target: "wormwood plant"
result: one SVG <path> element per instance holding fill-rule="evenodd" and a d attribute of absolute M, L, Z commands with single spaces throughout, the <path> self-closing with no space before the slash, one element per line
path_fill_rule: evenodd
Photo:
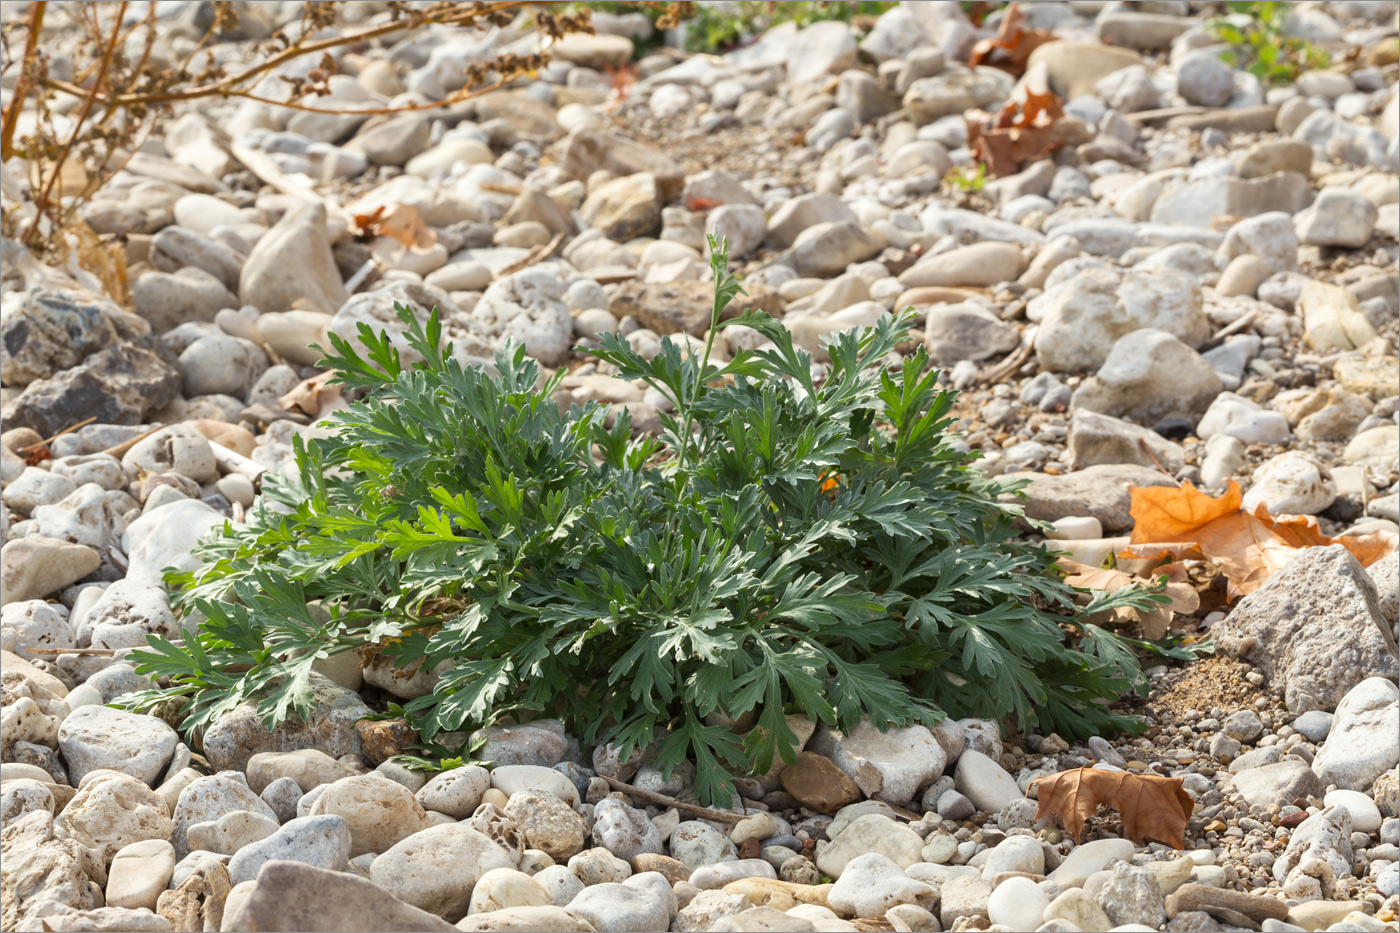
<path fill-rule="evenodd" d="M 616 742 L 624 758 L 662 729 L 656 765 L 667 772 L 688 755 L 698 764 L 697 793 L 702 802 L 727 802 L 732 773 L 767 770 L 776 754 L 793 760 L 789 711 L 848 730 L 868 715 L 880 728 L 937 722 L 943 715 L 1014 716 L 1022 725 L 1078 735 L 1133 725 L 1104 704 L 1141 679 L 1133 654 L 1116 636 L 1084 622 L 1085 614 L 1120 605 L 1147 607 L 1162 596 L 1123 589 L 1080 607 L 1044 548 L 1013 538 L 1017 508 L 997 502 L 997 489 L 948 438 L 953 393 L 942 391 L 922 349 L 891 370 L 886 363 L 913 323 L 911 312 L 833 339 L 830 370 L 821 384 L 781 323 L 755 312 L 724 322 L 720 313 L 738 292 L 723 245 L 712 242 L 713 322 L 703 353 L 688 356 L 668 339 L 650 361 L 610 334 L 596 353 L 624 378 L 645 380 L 673 403 L 658 437 L 633 437 L 628 418 L 591 403 L 564 413 L 551 397 L 561 375 L 546 380 L 518 345 L 495 356 L 496 373 L 454 361 L 435 312 L 422 327 L 408 308 L 398 310 L 421 362 L 407 366 L 385 336 L 361 327 L 365 356 L 334 335 L 328 359 L 346 388 L 368 390 L 367 398 L 334 415 L 335 437 L 298 444 L 295 477 L 267 476 L 262 507 L 202 547 L 203 567 L 167 578 L 183 590 L 178 601 L 208 618 L 181 646 L 159 638 L 134 656 L 143 673 L 168 676 L 172 687 L 126 698 L 135 709 L 184 694 L 184 731 L 194 735 L 237 704 L 252 699 L 268 724 L 309 710 L 312 662 L 334 653 L 378 645 L 401 666 L 450 664 L 432 694 L 404 703 L 403 712 L 435 755 L 442 735 L 491 723 L 504 714 L 560 716 L 589 743 Z M 712 363 L 714 333 L 740 324 L 760 332 L 773 346 Z M 728 725 L 748 714 L 758 725 L 742 735 Z"/>
<path fill-rule="evenodd" d="M 1221 53 L 1221 58 L 1233 66 L 1243 68 L 1267 83 L 1276 85 L 1292 83 L 1303 70 L 1326 67 L 1330 59 L 1328 52 L 1304 39 L 1283 35 L 1283 24 L 1291 5 L 1277 0 L 1227 0 L 1225 6 L 1230 13 L 1249 18 L 1236 22 L 1223 18 L 1211 20 L 1210 29 L 1215 36 L 1230 44 L 1231 48 Z"/>

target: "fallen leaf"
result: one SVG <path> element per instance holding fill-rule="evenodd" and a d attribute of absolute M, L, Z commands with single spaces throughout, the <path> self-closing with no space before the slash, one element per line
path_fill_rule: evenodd
<path fill-rule="evenodd" d="M 278 399 L 279 406 L 285 411 L 298 410 L 311 417 L 316 417 L 328 402 L 341 396 L 339 386 L 328 386 L 328 382 L 338 374 L 333 371 L 328 371 L 303 381 Z"/>
<path fill-rule="evenodd" d="M 1400 537 L 1387 530 L 1359 536 L 1329 537 L 1322 532 L 1314 516 L 1270 515 L 1262 503 L 1252 513 L 1244 511 L 1240 486 L 1232 479 L 1223 495 L 1215 499 L 1187 482 L 1180 487 L 1130 488 L 1131 500 L 1130 514 L 1136 520 L 1128 548 L 1120 557 L 1151 557 L 1169 555 L 1177 559 L 1207 559 L 1219 564 L 1229 583 L 1227 595 L 1232 600 L 1257 590 L 1269 577 L 1280 570 L 1304 548 L 1337 544 L 1348 550 L 1366 567 L 1398 549 Z"/>
<path fill-rule="evenodd" d="M 1099 804 L 1104 804 L 1117 810 L 1121 817 L 1124 832 L 1137 846 L 1153 841 L 1184 849 L 1183 836 L 1193 808 L 1193 801 L 1184 789 L 1184 779 L 1084 767 L 1038 778 L 1030 786 L 1037 789 L 1038 802 L 1037 821 L 1051 814 L 1056 815 L 1067 833 L 1079 844 L 1086 819 L 1094 815 Z"/>
<path fill-rule="evenodd" d="M 1002 19 L 996 37 L 980 40 L 974 47 L 968 61 L 969 67 L 985 65 L 1005 71 L 1019 78 L 1026 70 L 1029 57 L 1036 48 L 1056 38 L 1054 34 L 1046 30 L 1024 27 L 1020 4 L 1014 2 L 1006 11 Z"/>
<path fill-rule="evenodd" d="M 436 232 L 423 221 L 416 207 L 400 203 L 389 206 L 381 206 L 371 213 L 353 215 L 358 235 L 367 237 L 379 235 L 394 239 L 406 247 L 424 249 L 433 246 L 437 240 Z"/>
<path fill-rule="evenodd" d="M 1107 614 L 1104 619 L 1090 619 L 1096 624 L 1134 624 L 1139 628 L 1141 636 L 1148 640 L 1159 640 L 1167 634 L 1177 613 L 1188 615 L 1195 613 L 1200 604 L 1199 595 L 1190 583 L 1186 568 L 1179 564 L 1169 564 L 1154 568 L 1148 576 L 1136 576 L 1117 569 L 1098 568 L 1063 559 L 1059 565 L 1067 572 L 1066 583 L 1075 587 L 1100 590 L 1110 593 L 1129 585 L 1153 586 L 1166 577 L 1163 593 L 1171 600 L 1146 613 L 1130 608 L 1121 608 Z"/>
<path fill-rule="evenodd" d="M 977 109 L 967 111 L 965 115 L 969 144 L 977 158 L 986 163 L 989 175 L 1001 177 L 1019 172 L 1023 165 L 1040 160 L 1065 144 L 1064 140 L 1054 132 L 1056 122 L 1064 115 L 1063 102 L 1051 92 L 1040 93 L 1026 88 L 1024 101 L 1009 100 L 998 114 L 992 115 Z"/>

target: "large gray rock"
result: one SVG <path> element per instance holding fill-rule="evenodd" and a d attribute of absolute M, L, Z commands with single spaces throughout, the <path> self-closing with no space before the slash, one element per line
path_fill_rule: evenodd
<path fill-rule="evenodd" d="M 371 881 L 347 872 L 334 871 L 292 861 L 272 860 L 262 866 L 250 895 L 235 906 L 225 918 L 224 924 L 228 929 L 273 931 L 334 930 L 350 933 L 377 933 L 388 930 L 457 933 L 455 927 L 439 917 L 399 900 Z"/>
<path fill-rule="evenodd" d="M 1083 383 L 1074 393 L 1071 404 L 1073 409 L 1087 409 L 1118 417 L 1128 417 L 1151 424 L 1174 414 L 1191 418 L 1204 413 L 1224 387 L 1215 370 L 1200 354 L 1170 333 L 1153 329 L 1141 329 L 1128 334 L 1115 342 L 1106 359 L 1095 375 Z"/>
<path fill-rule="evenodd" d="M 231 885 L 255 879 L 262 866 L 273 860 L 289 860 L 335 871 L 345 871 L 351 851 L 350 827 L 342 817 L 332 814 L 294 818 L 271 835 L 241 847 L 228 864 Z"/>
<path fill-rule="evenodd" d="M 285 312 L 299 300 L 310 303 L 310 309 L 334 314 L 349 299 L 332 253 L 325 205 L 318 201 L 288 210 L 285 216 L 258 240 L 243 267 L 239 280 L 239 297 L 242 303 L 254 305 L 264 312 Z"/>
<path fill-rule="evenodd" d="M 927 727 L 918 725 L 881 732 L 867 717 L 848 734 L 820 725 L 807 745 L 811 750 L 828 757 L 857 784 L 867 796 L 877 797 L 895 806 L 906 806 L 919 789 L 938 779 L 947 765 L 947 755 Z"/>
<path fill-rule="evenodd" d="M 1290 758 L 1278 762 L 1240 771 L 1233 776 L 1234 788 L 1250 806 L 1288 805 L 1299 797 L 1315 796 L 1321 797 L 1326 790 L 1326 782 L 1319 780 L 1305 762 L 1297 758 Z"/>
<path fill-rule="evenodd" d="M 401 840 L 374 859 L 370 879 L 401 900 L 455 922 L 466 915 L 473 889 L 482 875 L 497 868 L 516 869 L 516 859 L 491 838 L 466 823 L 437 825 Z"/>
<path fill-rule="evenodd" d="M 357 694 L 315 673 L 310 674 L 312 714 L 306 719 L 291 715 L 271 730 L 263 725 L 254 700 L 244 703 L 219 718 L 207 729 L 204 739 L 205 754 L 213 767 L 220 770 L 245 770 L 251 756 L 261 752 L 284 752 L 310 748 L 318 749 L 336 759 L 348 754 L 360 754 L 362 746 L 354 725 L 358 720 L 373 714 Z"/>
<path fill-rule="evenodd" d="M 1216 643 L 1224 652 L 1251 661 L 1271 683 L 1282 689 L 1289 709 L 1296 714 L 1316 709 L 1334 710 L 1352 688 L 1369 677 L 1393 678 L 1398 650 L 1388 624 L 1381 614 L 1374 585 L 1362 565 L 1342 546 L 1308 548 L 1236 606 L 1232 612 L 1212 630 Z"/>
<path fill-rule="evenodd" d="M 0 324 L 0 384 L 16 386 L 48 377 L 77 365 L 91 355 L 123 341 L 135 341 L 150 334 L 150 327 L 142 318 L 124 311 L 113 302 L 95 294 L 38 285 L 16 296 Z"/>
<path fill-rule="evenodd" d="M 1057 372 L 1090 370 L 1102 366 L 1117 339 L 1145 327 L 1167 332 L 1190 347 L 1198 347 L 1210 336 L 1211 326 L 1204 312 L 1201 292 L 1194 276 L 1180 270 L 1168 269 L 1119 273 L 1099 268 L 1088 268 L 1050 289 L 1027 308 L 1032 319 L 1041 321 L 1034 345 L 1041 368 Z"/>
<path fill-rule="evenodd" d="M 1096 464 L 1134 464 L 1146 467 L 1153 467 L 1153 456 L 1166 470 L 1175 471 L 1185 464 L 1185 451 L 1180 445 L 1147 428 L 1098 412 L 1082 408 L 1073 412 L 1066 444 L 1073 469 L 1078 470 Z"/>
<path fill-rule="evenodd" d="M 1344 789 L 1364 791 L 1384 772 L 1393 771 L 1400 762 L 1400 690 L 1393 679 L 1394 665 L 1384 676 L 1366 678 L 1351 689 L 1337 707 L 1332 725 L 1325 742 L 1313 761 L 1313 769 L 1323 784 L 1335 784 Z"/>
<path fill-rule="evenodd" d="M 596 929 L 624 933 L 647 933 L 670 928 L 671 921 L 677 912 L 678 904 L 669 882 L 659 872 L 643 872 L 618 883 L 595 884 L 580 892 L 568 905 L 569 912 L 584 919 Z"/>
<path fill-rule="evenodd" d="M 1106 532 L 1117 533 L 1132 528 L 1130 486 L 1175 486 L 1173 479 L 1155 469 L 1143 466 L 1098 464 L 1073 473 L 1058 475 L 1035 473 L 1006 474 L 1006 480 L 1030 480 L 1025 488 L 1023 501 L 1010 493 L 1002 497 L 1011 502 L 1021 501 L 1028 518 L 1050 522 L 1072 516 L 1091 516 L 1098 519 Z"/>
<path fill-rule="evenodd" d="M 21 923 L 39 915 L 45 907 L 55 902 L 81 910 L 99 907 L 103 904 L 102 883 L 106 882 L 106 870 L 99 854 L 78 842 L 56 834 L 53 815 L 45 811 L 34 811 L 5 826 L 0 832 L 0 858 L 4 864 L 4 871 L 0 875 L 0 930 L 18 930 Z"/>
<path fill-rule="evenodd" d="M 124 342 L 90 355 L 83 362 L 52 377 L 31 382 L 13 402 L 5 406 L 3 418 L 6 428 L 31 427 L 44 437 L 51 436 L 90 416 L 101 424 L 137 425 L 143 423 L 147 413 L 172 401 L 180 393 L 181 373 L 172 363 L 156 353 Z"/>
<path fill-rule="evenodd" d="M 153 786 L 168 764 L 179 740 L 176 731 L 161 719 L 95 705 L 79 708 L 65 719 L 58 733 L 59 750 L 67 763 L 70 780 L 76 786 L 90 770 L 107 769 L 117 770 Z"/>

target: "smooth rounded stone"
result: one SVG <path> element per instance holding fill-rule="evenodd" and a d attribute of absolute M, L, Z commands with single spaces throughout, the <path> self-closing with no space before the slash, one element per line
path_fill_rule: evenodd
<path fill-rule="evenodd" d="M 173 824 L 162 799 L 145 783 L 125 774 L 110 772 L 98 776 L 78 790 L 54 820 L 55 828 L 68 837 L 97 851 L 105 862 L 109 862 L 123 847 L 147 840 L 167 840 L 173 831 Z"/>
<path fill-rule="evenodd" d="M 1311 710 L 1295 718 L 1290 724 L 1293 729 L 1315 745 L 1321 746 L 1328 735 L 1333 725 L 1334 717 L 1333 713 L 1322 710 Z"/>
<path fill-rule="evenodd" d="M 253 701 L 242 704 L 217 719 L 204 733 L 204 752 L 213 767 L 228 770 L 245 770 L 253 755 L 263 752 L 280 752 L 315 748 L 334 758 L 360 753 L 363 747 L 354 726 L 356 722 L 372 713 L 356 692 L 341 686 L 314 671 L 309 677 L 312 713 L 306 718 L 290 717 L 270 730 L 265 727 Z"/>
<path fill-rule="evenodd" d="M 1107 915 L 1095 900 L 1081 888 L 1071 888 L 1053 899 L 1045 908 L 1042 918 L 1046 924 L 1060 919 L 1072 924 L 1075 929 L 1087 931 L 1096 930 L 1108 930 L 1112 928 L 1112 924 Z"/>
<path fill-rule="evenodd" d="M 1043 876 L 1045 868 L 1044 854 L 1038 837 L 1018 835 L 1008 837 L 990 849 L 990 853 L 982 867 L 982 877 L 990 882 L 994 875 L 1003 872 L 1021 872 Z"/>
<path fill-rule="evenodd" d="M 1257 763 L 1255 767 L 1246 767 L 1250 753 L 1231 762 L 1231 768 L 1235 770 L 1232 789 L 1251 806 L 1285 805 L 1300 797 L 1318 796 L 1325 790 L 1325 786 L 1301 759 L 1290 758 L 1269 763 Z"/>
<path fill-rule="evenodd" d="M 1075 391 L 1071 404 L 1073 408 L 1085 408 L 1116 417 L 1127 417 L 1152 424 L 1170 415 L 1190 416 L 1205 411 L 1223 387 L 1215 370 L 1200 354 L 1171 334 L 1160 330 L 1140 328 L 1116 341 L 1098 372 Z"/>
<path fill-rule="evenodd" d="M 1200 49 L 1185 56 L 1176 63 L 1177 79 L 1177 92 L 1191 104 L 1209 107 L 1222 107 L 1230 98 L 1234 90 L 1234 72 L 1230 65 L 1224 62 L 1216 49 Z"/>
<path fill-rule="evenodd" d="M 955 772 L 956 789 L 970 799 L 978 810 L 993 813 L 998 812 L 1011 803 L 1024 797 L 1014 778 L 992 759 L 972 749 L 966 749 L 959 757 Z"/>
<path fill-rule="evenodd" d="M 1339 708 L 1349 690 L 1370 678 L 1388 678 L 1394 666 L 1392 643 L 1377 604 L 1375 590 L 1367 572 L 1345 548 L 1335 545 L 1303 549 L 1287 565 L 1239 602 L 1230 614 L 1211 630 L 1218 649 L 1252 662 L 1274 690 L 1281 690 L 1290 712 Z M 1334 742 L 1339 752 L 1345 743 L 1338 742 L 1336 723 L 1319 759 L 1325 763 Z M 1315 626 L 1316 619 L 1327 619 L 1326 626 Z M 1392 739 L 1388 746 L 1393 750 L 1399 740 Z"/>
<path fill-rule="evenodd" d="M 439 812 L 460 820 L 469 818 L 481 804 L 483 795 L 491 784 L 490 773 L 478 766 L 470 765 L 439 773 L 432 778 L 414 795 L 423 809 Z"/>
<path fill-rule="evenodd" d="M 184 389 L 188 396 L 224 394 L 243 399 L 269 365 L 267 355 L 254 343 L 246 339 L 219 334 L 203 337 L 195 341 L 179 355 L 179 363 L 184 376 Z"/>
<path fill-rule="evenodd" d="M 303 791 L 292 777 L 279 777 L 267 784 L 258 796 L 273 810 L 279 823 L 285 824 L 295 818 L 297 813 L 297 805 L 303 796 Z"/>
<path fill-rule="evenodd" d="M 611 933 L 649 933 L 653 931 L 669 929 L 678 908 L 676 897 L 666 879 L 658 873 L 648 872 L 633 876 L 620 883 L 604 883 L 591 886 L 580 892 L 568 906 L 569 912 L 589 922 L 596 930 Z"/>
<path fill-rule="evenodd" d="M 777 872 L 768 862 L 760 858 L 754 859 L 731 859 L 697 868 L 690 874 L 689 883 L 701 890 L 711 890 L 723 888 L 734 882 L 752 878 L 767 879 L 777 879 Z"/>
<path fill-rule="evenodd" d="M 947 755 L 926 727 L 916 726 L 882 732 L 866 717 L 847 735 L 823 725 L 819 726 L 808 743 L 809 750 L 829 757 L 867 796 L 876 796 L 895 806 L 907 805 L 918 789 L 940 777 L 947 762 Z"/>
<path fill-rule="evenodd" d="M 1248 444 L 1283 444 L 1290 438 L 1291 434 L 1287 420 L 1281 413 L 1264 409 L 1252 400 L 1231 392 L 1221 392 L 1209 406 L 1198 422 L 1196 432 L 1201 439 L 1210 439 L 1217 435 L 1228 435 Z"/>
<path fill-rule="evenodd" d="M 644 852 L 665 854 L 665 846 L 660 837 L 660 833 L 643 811 L 637 810 L 616 797 L 609 796 L 595 805 L 592 832 L 592 838 L 595 844 L 606 848 L 624 861 Z"/>
<path fill-rule="evenodd" d="M 585 883 L 569 866 L 555 865 L 544 868 L 531 877 L 544 888 L 551 898 L 551 903 L 560 907 L 567 906 L 578 893 L 584 889 Z"/>
<path fill-rule="evenodd" d="M 491 869 L 482 874 L 474 885 L 469 901 L 468 916 L 515 907 L 534 907 L 553 906 L 548 892 L 528 874 L 513 868 L 502 867 Z"/>
<path fill-rule="evenodd" d="M 879 853 L 870 853 L 856 857 L 847 864 L 828 895 L 828 904 L 834 911 L 848 916 L 865 917 L 883 916 L 889 908 L 902 904 L 910 904 L 930 908 L 936 904 L 938 889 L 926 883 L 909 878 L 899 865 Z"/>
<path fill-rule="evenodd" d="M 8 603 L 0 612 L 0 625 L 6 632 L 14 634 L 14 653 L 25 659 L 31 660 L 42 656 L 30 654 L 29 649 L 42 648 L 70 648 L 75 646 L 73 630 L 66 615 L 50 604 L 39 599 Z M 42 657 L 53 657 L 48 653 Z"/>
<path fill-rule="evenodd" d="M 183 860 L 192 849 L 188 839 L 188 830 L 194 825 L 213 821 L 229 813 L 244 810 L 260 814 L 275 822 L 276 815 L 247 785 L 241 773 L 226 771 L 213 775 L 194 777 L 179 793 L 172 815 L 174 825 L 170 837 L 179 859 Z"/>
<path fill-rule="evenodd" d="M 742 258 L 757 249 L 768 235 L 767 221 L 761 208 L 751 204 L 726 204 L 711 210 L 706 217 L 705 226 L 707 235 L 727 241 L 731 258 Z"/>
<path fill-rule="evenodd" d="M 73 712 L 63 722 L 58 731 L 58 747 L 67 765 L 71 783 L 78 783 L 87 772 L 99 769 L 110 769 L 127 774 L 149 785 L 153 785 L 168 765 L 179 739 L 174 729 L 164 722 L 151 716 L 135 714 L 102 706 L 88 706 Z"/>
<path fill-rule="evenodd" d="M 257 318 L 255 324 L 257 334 L 265 344 L 285 360 L 300 366 L 313 365 L 324 356 L 323 352 L 310 348 L 315 345 L 329 350 L 330 345 L 328 337 L 332 316 L 324 312 L 294 309 L 285 311 L 264 313 Z"/>
<path fill-rule="evenodd" d="M 247 811 L 235 811 L 223 815 L 215 820 L 192 824 L 186 830 L 188 844 L 193 849 L 208 851 L 223 855 L 234 855 L 245 846 L 266 838 L 278 831 L 279 823 L 275 816 Z"/>
<path fill-rule="evenodd" d="M 792 268 L 800 275 L 827 278 L 840 274 L 852 263 L 862 262 L 876 255 L 883 247 L 883 242 L 868 232 L 855 222 L 817 223 L 805 229 L 794 239 L 789 257 Z M 770 219 L 770 232 L 774 226 Z"/>
<path fill-rule="evenodd" d="M 188 321 L 212 322 L 219 311 L 238 304 L 237 298 L 218 277 L 201 268 L 188 267 L 172 274 L 156 271 L 148 271 L 137 280 L 132 288 L 132 302 L 137 314 L 147 321 L 154 332 L 165 333 Z"/>
<path fill-rule="evenodd" d="M 1291 514 L 1314 515 L 1327 509 L 1336 498 L 1337 492 L 1330 471 L 1305 454 L 1291 451 L 1268 460 L 1255 471 L 1254 483 L 1243 498 L 1243 508 L 1250 513 L 1263 504 L 1271 515 Z"/>
<path fill-rule="evenodd" d="M 172 472 L 178 473 L 198 483 L 211 482 L 218 478 L 217 466 L 207 438 L 194 428 L 184 425 L 173 425 L 157 432 L 133 446 L 122 458 L 122 466 L 129 475 L 136 476 L 140 470 L 148 474 Z"/>
<path fill-rule="evenodd" d="M 173 873 L 175 865 L 174 847 L 165 839 L 153 838 L 127 844 L 116 852 L 109 867 L 106 889 L 106 903 L 108 907 L 155 910 L 159 896 L 165 889 Z"/>
<path fill-rule="evenodd" d="M 53 815 L 56 809 L 56 804 L 52 779 L 45 781 L 28 778 L 15 778 L 7 775 L 0 785 L 0 825 L 7 825 L 22 818 L 32 812 L 42 811 Z"/>
<path fill-rule="evenodd" d="M 490 773 L 491 787 L 500 791 L 508 797 L 521 791 L 531 791 L 556 797 L 573 806 L 579 805 L 580 800 L 577 788 L 569 778 L 553 768 L 531 765 L 507 765 L 493 768 Z"/>
<path fill-rule="evenodd" d="M 443 139 L 443 141 L 410 157 L 404 166 L 406 174 L 426 178 L 441 170 L 449 170 L 459 163 L 471 165 L 492 163 L 494 157 L 489 146 L 480 140 L 471 138 Z"/>
<path fill-rule="evenodd" d="M 1326 794 L 1323 800 L 1324 806 L 1341 806 L 1350 813 L 1353 830 L 1357 832 L 1372 834 L 1380 829 L 1382 821 L 1380 810 L 1372 799 L 1365 794 L 1356 791 L 1339 789 Z"/>
<path fill-rule="evenodd" d="M 563 801 L 551 795 L 542 795 L 526 791 L 512 795 L 506 807 L 506 813 L 514 819 L 527 847 L 540 850 L 558 862 L 566 861 L 583 850 L 587 840 L 588 828 L 582 817 Z"/>
<path fill-rule="evenodd" d="M 1353 248 L 1363 247 L 1368 242 L 1375 227 L 1378 214 L 1377 207 L 1360 192 L 1348 188 L 1331 187 L 1321 190 L 1312 205 L 1294 215 L 1294 223 L 1299 242 L 1306 245 Z"/>
<path fill-rule="evenodd" d="M 1020 332 L 981 305 L 973 302 L 937 305 L 928 310 L 925 325 L 925 345 L 935 365 L 952 365 L 961 360 L 978 361 L 1014 350 L 1020 344 Z"/>
<path fill-rule="evenodd" d="M 26 514 L 32 514 L 36 507 L 57 503 L 77 490 L 77 484 L 70 478 L 36 467 L 26 467 L 19 477 L 7 484 L 0 498 L 11 509 Z"/>
<path fill-rule="evenodd" d="M 777 825 L 772 816 L 764 812 L 759 812 L 736 823 L 730 835 L 731 841 L 737 846 L 751 840 L 762 841 L 774 835 L 777 831 Z"/>
<path fill-rule="evenodd" d="M 911 828 L 883 815 L 871 813 L 856 818 L 817 854 L 816 863 L 822 873 L 838 879 L 848 863 L 859 856 L 872 852 L 882 854 L 903 869 L 921 860 L 924 840 Z"/>
<path fill-rule="evenodd" d="M 692 871 L 709 864 L 738 858 L 737 848 L 731 840 L 708 824 L 697 820 L 687 820 L 679 823 L 672 831 L 668 840 L 671 856 L 683 863 Z"/>
<path fill-rule="evenodd" d="M 351 858 L 369 852 L 384 853 L 397 843 L 418 832 L 427 830 L 431 824 L 426 812 L 409 790 L 381 775 L 372 773 L 344 778 L 325 787 L 310 808 L 310 816 L 333 814 L 344 818 L 350 829 L 352 840 Z M 434 829 L 449 829 L 454 827 L 448 826 Z"/>
<path fill-rule="evenodd" d="M 48 596 L 81 579 L 97 569 L 102 560 L 97 551 L 85 546 L 44 537 L 31 536 L 8 541 L 0 549 L 0 605 Z"/>
<path fill-rule="evenodd" d="M 292 208 L 257 242 L 244 264 L 239 278 L 239 300 L 241 304 L 254 306 L 264 313 L 288 311 L 298 301 L 309 302 L 313 309 L 331 315 L 344 304 L 348 297 L 336 265 L 327 228 L 327 212 L 323 203 L 317 201 Z"/>
<path fill-rule="evenodd" d="M 351 774 L 346 766 L 319 749 L 302 749 L 288 752 L 263 752 L 252 755 L 248 760 L 245 769 L 248 785 L 256 793 L 260 794 L 274 781 L 280 778 L 292 778 L 304 794 L 318 786 L 336 781 Z"/>
<path fill-rule="evenodd" d="M 1067 887 L 1076 884 L 1080 884 L 1092 874 L 1103 869 L 1113 859 L 1130 859 L 1136 848 L 1129 839 L 1101 839 L 1087 842 L 1075 848 L 1057 868 L 1050 873 L 1049 879 Z"/>
<path fill-rule="evenodd" d="M 454 933 L 454 927 L 438 917 L 386 895 L 383 889 L 366 879 L 347 872 L 331 871 L 295 862 L 275 860 L 264 866 L 250 894 L 225 918 L 224 928 L 232 930 L 276 929 L 377 930 L 420 930 L 435 933 Z"/>
<path fill-rule="evenodd" d="M 1246 254 L 1231 259 L 1215 285 L 1216 293 L 1224 297 L 1243 296 L 1252 297 L 1257 293 L 1259 286 L 1274 273 L 1265 261 L 1256 256 Z"/>
<path fill-rule="evenodd" d="M 1388 772 L 1393 772 L 1400 761 L 1400 693 L 1387 670 L 1377 670 L 1349 690 L 1336 707 L 1335 717 L 1326 741 L 1314 759 L 1313 770 L 1323 781 L 1347 790 L 1364 791 Z"/>
<path fill-rule="evenodd" d="M 1051 901 L 1037 883 L 1028 878 L 1014 877 L 1004 881 L 994 888 L 988 902 L 988 916 L 991 922 L 1012 930 L 1037 930 L 1044 920 L 1044 914 Z"/>
<path fill-rule="evenodd" d="M 456 925 L 456 929 L 468 933 L 560 933 L 593 933 L 594 929 L 591 924 L 557 905 L 509 907 L 465 918 Z"/>
<path fill-rule="evenodd" d="M 482 876 L 493 869 L 516 869 L 516 859 L 489 837 L 466 823 L 456 823 L 430 827 L 402 836 L 394 845 L 385 847 L 370 868 L 370 879 L 401 900 L 455 922 L 467 914 L 475 885 Z"/>
<path fill-rule="evenodd" d="M 545 719 L 517 725 L 489 727 L 472 733 L 470 742 L 485 741 L 477 755 L 497 766 L 527 765 L 553 768 L 568 757 L 578 753 L 577 741 L 567 734 L 561 720 Z M 582 280 L 577 284 L 589 284 L 598 287 L 592 280 Z"/>
<path fill-rule="evenodd" d="M 988 241 L 958 248 L 922 259 L 897 277 L 905 287 L 940 286 L 967 287 L 989 287 L 997 284 L 1016 280 L 1024 270 L 1025 264 L 1020 248 L 1016 244 Z"/>

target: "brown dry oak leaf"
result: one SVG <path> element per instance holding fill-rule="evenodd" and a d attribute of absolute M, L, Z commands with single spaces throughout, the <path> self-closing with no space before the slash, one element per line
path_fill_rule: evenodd
<path fill-rule="evenodd" d="M 1396 550 L 1400 537 L 1390 532 L 1332 538 L 1322 532 L 1314 516 L 1271 516 L 1262 503 L 1251 513 L 1243 510 L 1240 486 L 1231 479 L 1224 495 L 1215 499 L 1187 482 L 1180 487 L 1131 488 L 1131 515 L 1136 521 L 1125 557 L 1150 557 L 1169 555 L 1176 559 L 1207 559 L 1219 564 L 1229 583 L 1228 594 L 1231 599 L 1251 593 L 1294 558 L 1302 548 L 1339 544 L 1348 549 L 1365 567 Z"/>
<path fill-rule="evenodd" d="M 1193 800 L 1183 788 L 1184 779 L 1084 767 L 1039 778 L 1030 785 L 1037 790 L 1039 806 L 1036 817 L 1038 821 L 1053 813 L 1078 845 L 1086 820 L 1094 815 L 1099 804 L 1110 806 L 1119 812 L 1125 834 L 1138 846 L 1153 840 L 1180 849 L 1184 848 L 1183 836 L 1193 808 Z"/>
<path fill-rule="evenodd" d="M 1018 77 L 1025 73 L 1030 55 L 1039 46 L 1057 38 L 1054 33 L 1043 29 L 1027 28 L 1023 25 L 1023 17 L 1018 3 L 1013 3 L 1005 12 L 995 37 L 981 40 L 974 47 L 968 61 L 969 68 L 984 65 L 997 68 Z"/>
<path fill-rule="evenodd" d="M 1019 172 L 1022 166 L 1039 160 L 1064 145 L 1064 138 L 1056 132 L 1056 123 L 1064 114 L 1062 101 L 1050 91 L 1040 93 L 1027 88 L 1022 102 L 1013 97 L 996 116 L 977 109 L 967 111 L 964 118 L 968 134 L 968 143 L 977 158 L 987 163 L 988 173 L 995 177 L 1002 177 Z"/>
<path fill-rule="evenodd" d="M 1105 620 L 1091 619 L 1096 624 L 1110 623 L 1129 624 L 1136 623 L 1145 639 L 1156 640 L 1165 636 L 1171 625 L 1175 614 L 1189 615 L 1196 612 L 1200 605 L 1200 596 L 1189 581 L 1187 568 L 1180 564 L 1167 564 L 1154 568 L 1148 575 L 1136 576 L 1117 569 L 1097 568 L 1069 560 L 1060 560 L 1059 565 L 1068 573 L 1064 581 L 1071 586 L 1112 592 L 1130 585 L 1154 585 L 1166 577 L 1163 593 L 1171 600 L 1148 612 L 1124 607 L 1105 614 Z"/>

